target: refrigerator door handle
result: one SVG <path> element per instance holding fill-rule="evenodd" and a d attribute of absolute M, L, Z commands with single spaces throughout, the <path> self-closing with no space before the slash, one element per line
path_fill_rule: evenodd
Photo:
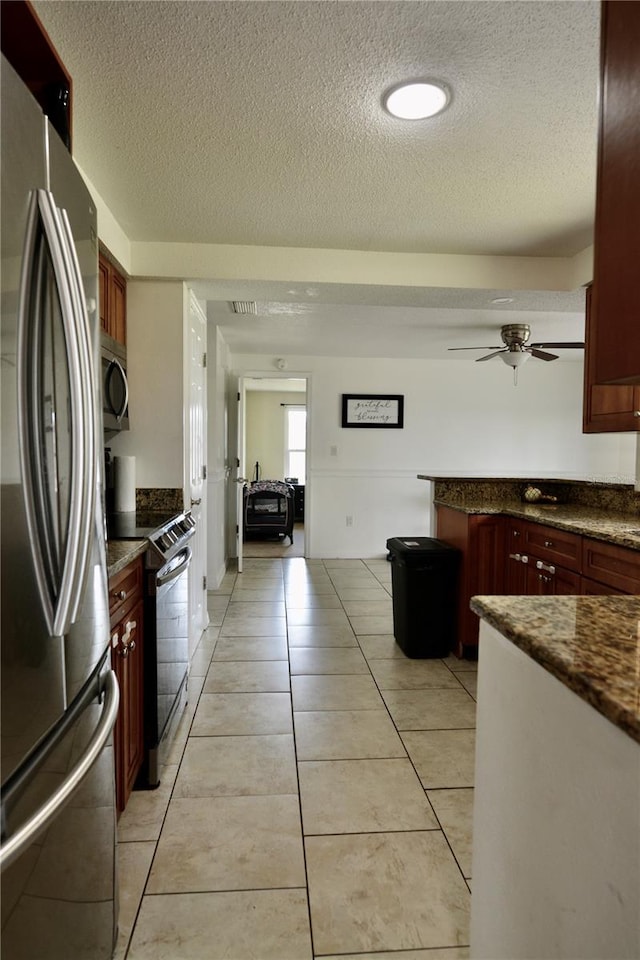
<path fill-rule="evenodd" d="M 62 238 L 68 259 L 68 270 L 71 282 L 75 324 L 78 344 L 79 399 L 82 405 L 83 441 L 81 451 L 84 461 L 82 468 L 82 485 L 76 520 L 79 528 L 77 533 L 78 555 L 73 567 L 73 580 L 71 586 L 71 595 L 75 598 L 76 608 L 80 597 L 91 545 L 91 530 L 98 477 L 97 466 L 98 462 L 96 413 L 101 409 L 98 400 L 90 335 L 90 328 L 80 266 L 68 216 L 64 209 L 59 209 L 59 216 Z M 71 620 L 75 619 L 77 610 L 72 610 Z"/>
<path fill-rule="evenodd" d="M 73 264 L 76 256 L 70 253 L 62 218 L 49 191 L 39 189 L 31 195 L 20 285 L 19 314 L 18 414 L 21 466 L 25 492 L 25 504 L 38 586 L 49 633 L 54 636 L 64 636 L 77 614 L 80 595 L 78 587 L 86 568 L 89 540 L 90 514 L 87 500 L 95 491 L 95 437 L 93 399 L 93 376 L 85 312 L 83 298 L 79 292 Z M 38 365 L 44 318 L 39 316 L 44 296 L 42 270 L 45 259 L 40 238 L 43 234 L 51 258 L 67 352 L 71 416 L 70 421 L 72 460 L 69 493 L 68 529 L 63 561 L 57 571 L 55 533 L 48 518 L 51 511 L 45 489 L 45 475 L 52 465 L 44 462 L 43 426 L 37 419 L 45 397 L 39 395 Z"/>
<path fill-rule="evenodd" d="M 111 670 L 105 675 L 102 690 L 104 694 L 103 709 L 100 721 L 86 750 L 64 781 L 40 808 L 5 842 L 0 850 L 0 870 L 3 870 L 13 863 L 58 814 L 62 807 L 68 802 L 96 761 L 107 743 L 116 720 L 119 703 L 119 688 L 115 673 Z"/>

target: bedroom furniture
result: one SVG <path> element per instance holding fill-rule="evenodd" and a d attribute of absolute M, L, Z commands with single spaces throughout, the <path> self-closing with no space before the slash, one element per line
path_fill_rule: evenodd
<path fill-rule="evenodd" d="M 282 481 L 262 480 L 246 485 L 243 492 L 243 518 L 245 539 L 255 535 L 268 536 L 288 536 L 293 545 L 293 531 L 295 510 L 293 486 Z"/>

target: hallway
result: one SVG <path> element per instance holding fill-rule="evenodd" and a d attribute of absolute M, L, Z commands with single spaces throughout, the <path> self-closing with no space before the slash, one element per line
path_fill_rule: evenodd
<path fill-rule="evenodd" d="M 243 575 L 228 574 L 220 590 L 208 595 L 211 625 L 193 656 L 189 703 L 157 792 L 134 792 L 120 823 L 121 912 L 117 960 L 308 960 L 318 957 L 347 960 L 454 960 L 468 957 L 475 708 L 475 664 L 456 660 L 409 660 L 395 644 L 392 633 L 390 566 L 385 560 L 246 559 Z"/>

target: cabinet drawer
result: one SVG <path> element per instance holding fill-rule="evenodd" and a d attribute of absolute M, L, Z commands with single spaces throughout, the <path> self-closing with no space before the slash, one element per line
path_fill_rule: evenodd
<path fill-rule="evenodd" d="M 569 533 L 539 524 L 526 523 L 523 530 L 524 542 L 522 551 L 532 555 L 537 559 L 541 559 L 579 573 L 581 560 L 581 542 L 582 538 L 578 535 Z"/>
<path fill-rule="evenodd" d="M 625 593 L 636 594 L 640 593 L 640 552 L 630 549 L 590 539 L 584 537 L 583 544 L 582 571 L 584 576 Z"/>
<path fill-rule="evenodd" d="M 111 622 L 124 616 L 128 609 L 142 597 L 143 575 L 143 568 L 142 557 L 130 564 L 109 580 L 109 610 Z"/>

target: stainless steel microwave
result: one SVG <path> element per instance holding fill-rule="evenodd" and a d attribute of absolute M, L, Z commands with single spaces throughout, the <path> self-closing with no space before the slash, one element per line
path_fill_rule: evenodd
<path fill-rule="evenodd" d="M 109 337 L 103 336 L 101 342 L 101 381 L 104 433 L 105 438 L 109 438 L 124 430 L 129 430 L 129 419 L 128 410 L 129 396 L 126 369 L 126 348 Z"/>

